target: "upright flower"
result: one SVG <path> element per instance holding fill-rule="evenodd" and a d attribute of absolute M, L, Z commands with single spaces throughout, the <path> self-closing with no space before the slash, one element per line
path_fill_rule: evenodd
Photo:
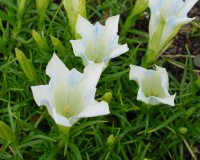
<path fill-rule="evenodd" d="M 149 39 L 148 48 L 143 61 L 143 66 L 147 66 L 147 64 L 151 64 L 155 59 L 159 57 L 159 56 L 169 45 L 172 40 L 176 35 L 182 26 L 192 21 L 195 18 L 189 18 L 188 19 L 187 14 L 194 5 L 198 0 L 184 0 L 186 1 L 180 0 L 149 0 L 149 5 L 151 12 L 151 16 L 149 26 Z"/>
<path fill-rule="evenodd" d="M 109 109 L 107 103 L 103 101 L 98 103 L 94 98 L 96 90 L 96 86 L 97 84 L 103 69 L 103 64 L 92 64 L 85 67 L 83 74 L 77 71 L 76 69 L 68 70 L 58 57 L 54 54 L 52 58 L 48 64 L 46 70 L 46 74 L 50 77 L 50 81 L 48 85 L 44 85 L 34 86 L 31 87 L 33 94 L 35 100 L 38 106 L 45 105 L 50 115 L 55 121 L 58 125 L 68 127 L 72 126 L 79 119 L 85 117 L 92 117 L 102 115 L 109 114 Z"/>
<path fill-rule="evenodd" d="M 128 49 L 127 44 L 121 45 L 118 44 L 118 42 L 119 36 L 117 35 L 118 29 L 119 15 L 111 17 L 107 19 L 104 26 L 97 22 L 94 26 L 88 21 L 79 15 L 78 18 L 76 26 L 76 30 L 82 37 L 82 39 L 74 40 L 70 41 L 72 45 L 75 56 L 77 56 L 81 57 L 85 66 L 91 63 L 103 63 L 107 65 L 110 59 L 118 56 L 124 53 L 129 50 Z"/>
<path fill-rule="evenodd" d="M 156 105 L 160 103 L 166 104 L 169 105 L 174 106 L 174 101 L 175 95 L 173 95 L 171 96 L 168 91 L 169 87 L 168 81 L 168 75 L 166 70 L 167 69 L 156 66 L 156 70 L 147 70 L 144 68 L 138 66 L 132 65 L 130 65 L 130 71 L 129 76 L 130 80 L 132 80 L 136 81 L 139 86 L 139 88 L 137 96 L 137 100 L 139 100 L 150 105 Z"/>

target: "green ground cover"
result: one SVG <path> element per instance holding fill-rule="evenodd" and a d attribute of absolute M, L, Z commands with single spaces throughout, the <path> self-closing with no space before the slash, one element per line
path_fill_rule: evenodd
<path fill-rule="evenodd" d="M 148 40 L 149 9 L 136 21 L 134 26 L 132 26 L 126 30 L 126 34 L 120 34 L 123 29 L 125 21 L 135 2 L 131 0 L 87 0 L 87 11 L 88 19 L 94 23 L 98 21 L 102 23 L 110 16 L 120 14 L 119 32 L 121 44 L 127 43 L 129 47 L 129 51 L 121 56 L 111 60 L 108 66 L 102 74 L 97 87 L 96 98 L 99 101 L 106 98 L 101 98 L 107 93 L 112 94 L 112 98 L 109 102 L 109 106 L 111 114 L 104 116 L 82 119 L 71 128 L 68 136 L 60 135 L 58 128 L 53 120 L 49 115 L 45 106 L 38 107 L 33 98 L 30 86 L 48 83 L 49 77 L 45 75 L 45 70 L 46 66 L 55 51 L 69 69 L 75 68 L 82 72 L 84 67 L 80 58 L 74 56 L 69 40 L 73 39 L 67 16 L 61 1 L 51 1 L 44 15 L 40 13 L 36 10 L 35 1 L 29 0 L 25 0 L 25 8 L 20 10 L 19 6 L 15 0 L 0 0 L 0 120 L 7 124 L 10 128 L 5 127 L 3 123 L 0 125 L 0 129 L 5 128 L 9 131 L 1 134 L 0 145 L 0 159 L 49 160 L 58 159 L 81 160 L 127 160 L 131 159 L 136 160 L 167 160 L 171 159 L 175 160 L 200 159 L 200 78 L 199 76 L 200 70 L 193 62 L 196 55 L 195 49 L 200 48 L 200 23 L 198 19 L 188 25 L 183 27 L 180 32 L 175 41 L 167 51 L 156 61 L 157 65 L 165 67 L 169 75 L 170 93 L 176 93 L 175 106 L 159 105 L 150 107 L 141 102 L 136 100 L 138 87 L 134 81 L 130 81 L 128 76 L 130 64 L 141 64 L 141 58 L 145 52 Z M 16 48 L 20 49 L 26 56 L 34 66 L 36 78 L 28 78 L 22 69 L 17 59 L 15 51 Z M 199 16 L 200 8 L 199 1 L 191 12 L 192 16 Z M 58 43 L 54 43 L 58 39 L 63 47 L 58 48 Z M 181 37 L 185 38 L 183 41 Z M 193 45 L 197 43 L 196 47 Z"/>

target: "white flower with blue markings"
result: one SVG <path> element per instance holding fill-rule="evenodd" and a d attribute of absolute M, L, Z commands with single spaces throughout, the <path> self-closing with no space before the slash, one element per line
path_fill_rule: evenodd
<path fill-rule="evenodd" d="M 190 10 L 198 0 L 184 0 L 186 1 L 180 0 L 149 0 L 148 4 L 150 8 L 151 12 L 151 16 L 149 26 L 149 38 L 148 49 L 145 56 L 144 61 L 146 63 L 152 63 L 155 59 L 159 57 L 161 53 L 166 50 L 172 40 L 176 35 L 182 26 L 194 20 L 194 18 L 188 18 L 187 15 Z"/>
<path fill-rule="evenodd" d="M 119 15 L 108 18 L 105 23 L 105 26 L 101 25 L 98 21 L 95 25 L 93 25 L 87 20 L 79 15 L 78 18 L 76 26 L 76 31 L 81 35 L 82 39 L 74 40 L 70 41 L 72 45 L 75 56 L 77 56 L 81 57 L 85 66 L 92 63 L 103 63 L 107 65 L 111 58 L 114 58 L 128 51 L 128 47 L 127 44 L 122 45 L 118 44 L 119 36 L 117 35 L 118 29 Z"/>
<path fill-rule="evenodd" d="M 46 74 L 50 77 L 50 81 L 48 85 L 44 85 L 34 86 L 31 87 L 33 94 L 35 100 L 38 106 L 45 105 L 50 115 L 55 121 L 58 125 L 68 127 L 72 126 L 75 123 L 81 118 L 86 117 L 91 117 L 109 114 L 109 108 L 107 103 L 103 101 L 98 103 L 94 98 L 96 90 L 96 86 L 98 82 L 104 66 L 103 64 L 93 64 L 89 65 L 84 69 L 84 73 L 81 73 L 75 69 L 69 70 L 55 54 L 54 54 L 52 58 L 48 64 L 46 70 Z"/>
<path fill-rule="evenodd" d="M 148 70 L 144 68 L 138 66 L 132 65 L 130 65 L 130 71 L 129 76 L 130 80 L 132 80 L 136 81 L 139 86 L 139 88 L 137 96 L 137 100 L 139 100 L 147 104 L 152 105 L 157 105 L 160 103 L 166 104 L 172 106 L 176 105 L 174 103 L 175 95 L 170 95 L 168 91 L 169 87 L 168 76 L 166 69 L 158 66 L 156 66 L 156 70 Z"/>

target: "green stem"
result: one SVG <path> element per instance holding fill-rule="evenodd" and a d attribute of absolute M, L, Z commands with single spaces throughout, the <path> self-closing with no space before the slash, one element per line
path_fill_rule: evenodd
<path fill-rule="evenodd" d="M 155 57 L 152 55 L 155 55 L 155 52 L 152 50 L 147 49 L 147 50 L 144 57 L 143 57 L 141 66 L 147 68 L 152 65 L 153 61 L 154 63 Z"/>
<path fill-rule="evenodd" d="M 63 155 L 65 156 L 67 152 L 69 140 L 69 134 L 70 128 L 62 126 L 58 126 L 60 131 L 60 135 L 59 140 L 57 144 L 51 151 L 51 152 L 48 157 L 47 160 L 49 160 L 53 159 L 58 155 L 60 151 L 64 149 L 64 153 Z"/>
<path fill-rule="evenodd" d="M 131 13 L 127 18 L 122 28 L 122 33 L 121 34 L 122 36 L 126 36 L 126 35 L 128 31 L 131 27 L 132 26 L 136 25 L 135 24 L 136 19 L 137 20 L 139 16 L 136 16 L 132 14 L 132 11 Z"/>

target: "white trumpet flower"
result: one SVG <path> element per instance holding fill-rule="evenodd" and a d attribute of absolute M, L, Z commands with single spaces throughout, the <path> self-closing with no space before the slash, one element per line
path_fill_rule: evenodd
<path fill-rule="evenodd" d="M 128 51 L 128 47 L 127 44 L 121 45 L 118 44 L 118 42 L 119 36 L 117 35 L 118 29 L 119 15 L 108 18 L 105 23 L 105 26 L 101 25 L 98 21 L 95 25 L 93 25 L 87 20 L 79 15 L 78 18 L 76 26 L 76 31 L 81 35 L 82 39 L 74 40 L 70 41 L 72 45 L 75 56 L 81 57 L 85 66 L 91 63 L 103 63 L 107 65 L 110 59 L 118 56 Z"/>
<path fill-rule="evenodd" d="M 176 35 L 182 26 L 194 20 L 194 18 L 188 18 L 187 15 L 190 10 L 198 0 L 184 0 L 186 1 L 180 0 L 149 0 L 148 4 L 150 8 L 151 12 L 151 16 L 149 26 L 149 38 L 148 49 L 146 53 L 144 61 L 146 61 L 146 63 L 152 63 L 155 59 L 159 57 L 159 56 L 169 45 L 172 40 Z"/>
<path fill-rule="evenodd" d="M 83 74 L 75 69 L 69 70 L 55 54 L 54 54 L 52 58 L 48 64 L 46 70 L 46 74 L 50 77 L 50 81 L 48 85 L 44 85 L 34 86 L 31 87 L 33 94 L 35 100 L 38 106 L 45 105 L 50 115 L 55 121 L 58 125 L 68 127 L 72 126 L 75 123 L 81 118 L 86 117 L 91 117 L 109 114 L 109 108 L 107 103 L 103 101 L 98 103 L 94 98 L 96 90 L 96 86 L 97 84 L 103 69 L 103 64 L 92 64 L 85 67 Z"/>
<path fill-rule="evenodd" d="M 172 106 L 176 105 L 174 103 L 175 95 L 170 95 L 168 91 L 169 87 L 168 76 L 166 69 L 158 66 L 156 66 L 156 70 L 155 71 L 150 69 L 150 70 L 137 66 L 133 65 L 130 65 L 130 71 L 129 76 L 130 80 L 132 80 L 136 81 L 139 86 L 139 89 L 137 95 L 137 100 L 139 100 L 147 104 L 152 105 L 156 105 L 160 103 L 166 104 Z"/>

